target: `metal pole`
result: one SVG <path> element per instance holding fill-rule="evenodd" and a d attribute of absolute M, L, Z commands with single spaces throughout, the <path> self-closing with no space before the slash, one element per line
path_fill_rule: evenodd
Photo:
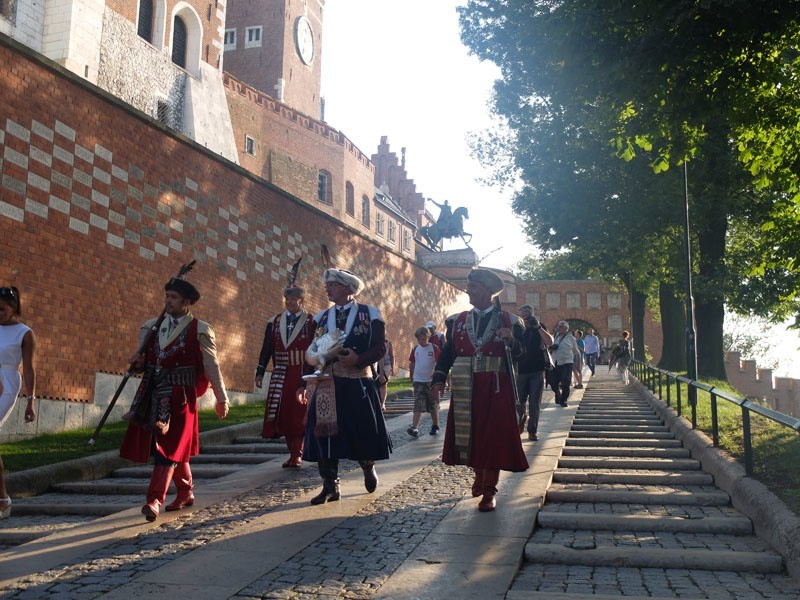
<path fill-rule="evenodd" d="M 685 245 L 686 293 L 686 313 L 687 327 L 686 332 L 687 354 L 687 376 L 693 380 L 697 380 L 697 365 L 696 336 L 693 305 L 691 248 L 690 235 L 689 201 L 688 178 L 688 161 L 684 161 L 684 193 L 685 215 L 684 241 Z M 690 384 L 687 389 L 689 405 L 695 409 L 697 400 L 697 389 Z"/>

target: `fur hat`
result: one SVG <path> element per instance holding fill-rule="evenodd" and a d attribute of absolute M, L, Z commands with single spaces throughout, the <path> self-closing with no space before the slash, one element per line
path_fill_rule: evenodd
<path fill-rule="evenodd" d="M 472 270 L 468 276 L 468 280 L 482 284 L 489 290 L 492 296 L 495 296 L 504 290 L 504 283 L 497 274 L 490 270 L 478 268 Z"/>
<path fill-rule="evenodd" d="M 341 284 L 350 288 L 352 295 L 357 295 L 365 289 L 365 284 L 362 279 L 350 271 L 343 269 L 329 268 L 324 273 L 324 282 L 336 282 Z"/>
<path fill-rule="evenodd" d="M 304 298 L 306 291 L 304 287 L 299 286 L 295 285 L 291 285 L 284 289 L 284 297 L 291 297 Z"/>
<path fill-rule="evenodd" d="M 174 291 L 181 295 L 185 299 L 189 300 L 192 305 L 200 299 L 200 294 L 196 287 L 187 281 L 179 278 L 172 278 L 164 287 L 165 291 Z"/>

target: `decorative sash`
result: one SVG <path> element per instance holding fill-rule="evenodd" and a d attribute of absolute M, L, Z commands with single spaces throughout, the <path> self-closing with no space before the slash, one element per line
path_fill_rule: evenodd
<path fill-rule="evenodd" d="M 455 435 L 454 442 L 457 464 L 468 464 L 471 448 L 471 432 L 472 424 L 471 407 L 473 374 L 472 363 L 472 357 L 458 356 L 455 360 L 451 372 L 451 381 L 452 395 L 451 406 L 453 411 Z"/>
<path fill-rule="evenodd" d="M 274 368 L 270 377 L 268 398 L 267 398 L 266 421 L 273 422 L 277 419 L 284 384 L 286 376 L 288 357 L 288 353 L 276 351 L 274 357 Z"/>
<path fill-rule="evenodd" d="M 315 387 L 311 392 L 313 401 L 315 405 L 316 424 L 314 431 L 315 437 L 333 437 L 339 434 L 336 406 L 334 378 L 317 378 Z"/>

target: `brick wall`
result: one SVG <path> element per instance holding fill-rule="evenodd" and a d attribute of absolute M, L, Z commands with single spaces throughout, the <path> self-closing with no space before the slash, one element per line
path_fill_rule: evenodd
<path fill-rule="evenodd" d="M 595 330 L 601 341 L 605 340 L 609 347 L 620 338 L 623 330 L 631 331 L 627 294 L 615 290 L 606 283 L 578 280 L 573 281 L 521 281 L 516 283 L 516 299 L 517 307 L 527 303 L 533 306 L 535 315 L 553 331 L 557 321 L 562 319 L 574 322 L 582 321 Z M 659 323 L 654 321 L 650 310 L 645 311 L 645 332 L 632 331 L 633 336 L 643 339 L 653 364 L 657 364 L 661 356 L 663 335 Z"/>
<path fill-rule="evenodd" d="M 292 262 L 303 256 L 299 282 L 309 287 L 308 308 L 314 310 L 328 306 L 321 284 L 321 243 L 329 246 L 337 264 L 361 273 L 370 284 L 361 299 L 379 306 L 387 320 L 389 335 L 398 347 L 412 338 L 415 327 L 431 318 L 440 322 L 464 300 L 458 290 L 394 252 L 389 252 L 351 228 L 343 227 L 324 213 L 126 107 L 112 97 L 5 38 L 0 38 L 1 102 L 4 118 L 0 124 L 0 282 L 21 288 L 25 321 L 33 327 L 38 338 L 37 363 L 39 395 L 52 399 L 91 403 L 97 373 L 123 371 L 135 344 L 140 323 L 161 311 L 164 282 L 184 263 L 195 258 L 199 263 L 190 277 L 204 295 L 194 312 L 213 324 L 218 333 L 222 367 L 229 389 L 249 391 L 266 319 L 281 308 L 281 290 Z"/>

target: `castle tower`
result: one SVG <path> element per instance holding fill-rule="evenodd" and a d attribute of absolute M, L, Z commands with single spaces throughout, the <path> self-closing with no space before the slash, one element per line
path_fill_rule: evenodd
<path fill-rule="evenodd" d="M 324 0 L 230 0 L 226 16 L 224 47 L 224 69 L 237 79 L 315 119 L 321 119 L 321 55 Z"/>
<path fill-rule="evenodd" d="M 226 7 L 224 0 L 214 0 L 213 4 L 203 0 L 67 0 L 59 1 L 18 0 L 3 3 L 0 12 L 0 31 L 49 58 L 164 124 L 229 159 L 239 162 L 229 116 L 222 77 L 222 46 Z"/>

